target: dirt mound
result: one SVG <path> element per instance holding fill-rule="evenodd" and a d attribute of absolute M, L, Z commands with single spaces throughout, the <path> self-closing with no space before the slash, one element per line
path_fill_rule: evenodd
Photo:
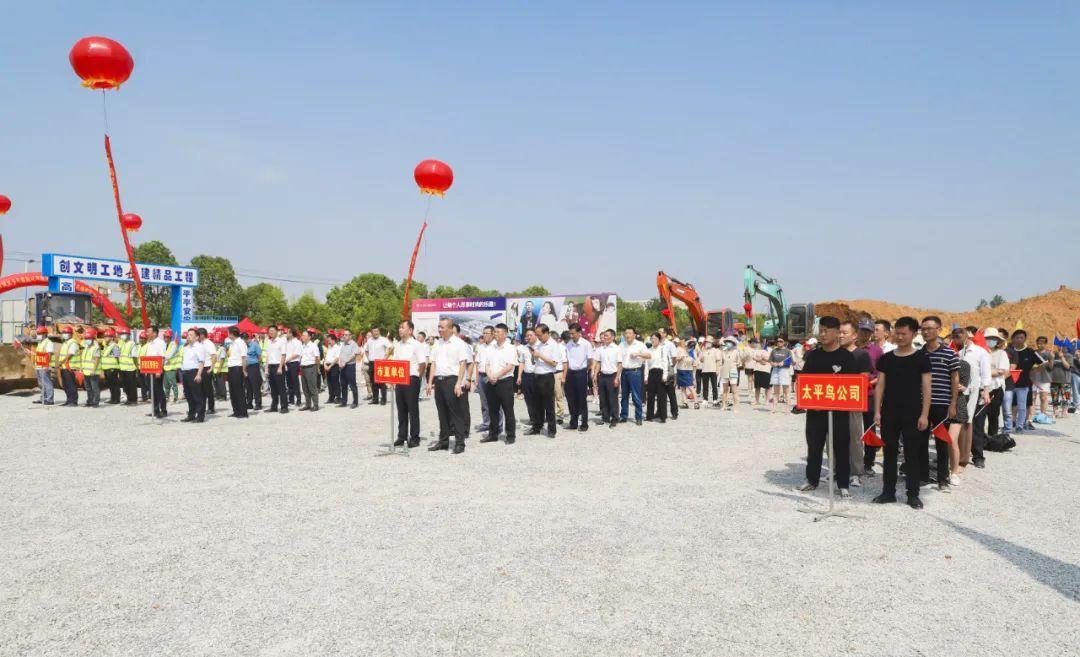
<path fill-rule="evenodd" d="M 906 314 L 921 319 L 924 315 L 932 314 L 940 316 L 947 327 L 956 324 L 982 327 L 995 326 L 1012 331 L 1019 320 L 1032 338 L 1038 335 L 1077 337 L 1077 322 L 1080 317 L 1080 290 L 1069 288 L 1063 285 L 1055 291 L 1040 295 L 1002 304 L 996 308 L 986 308 L 977 311 L 955 312 L 912 307 L 876 300 L 839 300 L 814 304 L 817 316 L 831 315 L 854 321 L 864 316 L 893 320 Z"/>

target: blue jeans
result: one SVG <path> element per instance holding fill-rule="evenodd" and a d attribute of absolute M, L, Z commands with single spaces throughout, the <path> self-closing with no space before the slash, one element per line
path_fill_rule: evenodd
<path fill-rule="evenodd" d="M 1014 401 L 1014 390 L 1005 389 L 1004 394 L 1002 407 L 1003 425 L 1003 433 L 1010 433 L 1013 429 L 1013 421 L 1012 408 Z"/>
<path fill-rule="evenodd" d="M 1015 387 L 1013 393 L 1017 409 L 1015 427 L 1019 429 L 1024 427 L 1028 421 L 1027 412 L 1027 404 L 1030 391 L 1030 387 Z"/>
<path fill-rule="evenodd" d="M 1074 410 L 1080 408 L 1080 374 L 1072 373 L 1071 377 L 1072 395 L 1071 405 Z"/>
<path fill-rule="evenodd" d="M 37 382 L 41 390 L 41 402 L 51 404 L 54 402 L 54 388 L 52 378 L 52 371 L 49 369 L 41 369 L 36 371 Z M 1074 378 L 1074 387 L 1076 384 L 1077 378 Z"/>
<path fill-rule="evenodd" d="M 628 370 L 624 370 L 622 374 L 621 387 L 621 399 L 620 420 L 628 420 L 629 408 L 628 401 L 632 394 L 635 411 L 635 420 L 640 421 L 643 419 L 642 397 L 642 374 L 643 368 Z"/>

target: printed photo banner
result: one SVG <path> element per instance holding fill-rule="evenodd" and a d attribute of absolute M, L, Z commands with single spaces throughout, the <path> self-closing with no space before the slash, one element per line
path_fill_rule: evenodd
<path fill-rule="evenodd" d="M 423 332 L 429 336 L 437 336 L 437 328 L 439 320 L 444 318 L 449 319 L 460 326 L 463 335 L 474 339 L 480 336 L 485 326 L 506 322 L 506 299 L 502 297 L 482 297 L 476 298 L 418 299 L 412 300 L 412 320 L 418 332 Z"/>
<path fill-rule="evenodd" d="M 591 341 L 606 329 L 616 330 L 617 306 L 617 294 L 608 292 L 540 297 L 511 297 L 506 299 L 507 322 L 511 335 L 519 339 L 523 337 L 524 331 L 542 323 L 554 332 L 562 334 L 571 324 L 578 323 L 581 327 L 583 336 Z"/>

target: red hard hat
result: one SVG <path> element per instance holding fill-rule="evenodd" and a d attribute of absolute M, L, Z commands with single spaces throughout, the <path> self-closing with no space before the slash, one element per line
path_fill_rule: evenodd
<path fill-rule="evenodd" d="M 39 335 L 46 335 L 50 332 L 49 331 L 48 327 L 44 326 L 38 326 L 35 332 Z"/>
<path fill-rule="evenodd" d="M 147 338 L 147 334 L 145 330 L 140 330 L 138 335 L 139 339 L 145 339 Z"/>
<path fill-rule="evenodd" d="M 112 329 L 106 329 L 104 332 L 104 337 L 110 338 L 112 337 L 116 337 L 116 332 Z"/>
<path fill-rule="evenodd" d="M 94 339 L 97 337 L 97 333 L 95 329 L 91 328 L 87 328 L 84 333 L 84 337 L 87 339 Z"/>
<path fill-rule="evenodd" d="M 173 333 L 171 329 L 166 329 L 163 331 L 163 335 L 171 337 Z"/>

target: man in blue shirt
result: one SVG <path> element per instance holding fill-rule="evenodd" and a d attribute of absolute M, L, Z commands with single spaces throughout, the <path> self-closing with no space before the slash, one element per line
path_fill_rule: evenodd
<path fill-rule="evenodd" d="M 247 409 L 261 410 L 262 402 L 261 349 L 258 339 L 245 333 L 243 337 L 247 345 L 247 355 L 246 359 L 247 375 L 245 379 Z"/>

